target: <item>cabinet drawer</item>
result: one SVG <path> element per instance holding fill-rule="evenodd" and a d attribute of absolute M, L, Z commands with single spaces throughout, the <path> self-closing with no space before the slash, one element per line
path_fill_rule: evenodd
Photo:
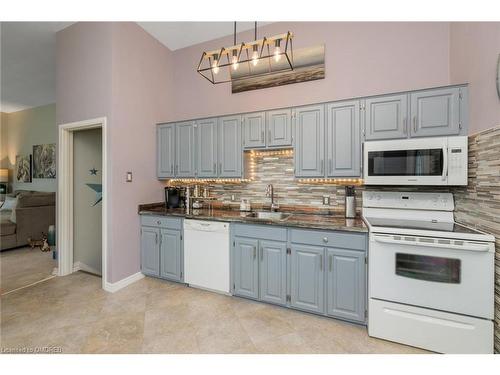
<path fill-rule="evenodd" d="M 366 250 L 366 235 L 361 233 L 352 233 L 337 231 L 316 231 L 293 229 L 291 231 L 291 243 L 297 243 L 311 245 L 359 250 L 364 251 Z"/>
<path fill-rule="evenodd" d="M 233 232 L 235 236 L 239 236 L 253 238 L 272 240 L 281 241 L 287 241 L 287 229 L 270 225 L 255 225 L 239 224 L 235 224 L 233 228 Z"/>
<path fill-rule="evenodd" d="M 158 227 L 173 229 L 182 230 L 182 218 L 178 218 L 161 216 L 156 216 L 143 215 L 141 218 L 141 225 L 145 226 Z"/>

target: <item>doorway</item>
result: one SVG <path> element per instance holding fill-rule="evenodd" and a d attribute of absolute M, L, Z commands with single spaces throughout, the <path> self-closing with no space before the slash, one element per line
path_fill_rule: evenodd
<path fill-rule="evenodd" d="M 59 125 L 58 170 L 57 240 L 58 260 L 58 276 L 64 276 L 79 270 L 102 275 L 102 287 L 107 291 L 107 274 L 106 270 L 107 248 L 108 209 L 107 190 L 108 182 L 107 169 L 107 138 L 106 117 Z"/>

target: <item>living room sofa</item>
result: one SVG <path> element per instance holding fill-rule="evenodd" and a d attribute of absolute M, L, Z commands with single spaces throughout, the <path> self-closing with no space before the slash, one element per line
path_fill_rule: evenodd
<path fill-rule="evenodd" d="M 28 238 L 40 239 L 43 233 L 47 234 L 50 225 L 55 225 L 55 202 L 56 198 L 54 192 L 46 192 L 24 191 L 19 190 L 9 196 L 18 197 L 15 209 L 15 222 L 12 221 L 12 211 L 1 210 L 0 235 L 1 233 L 0 244 L 0 250 L 4 250 L 28 245 Z"/>

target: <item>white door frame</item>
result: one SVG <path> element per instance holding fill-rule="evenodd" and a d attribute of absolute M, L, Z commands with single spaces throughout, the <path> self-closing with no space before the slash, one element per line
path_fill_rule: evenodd
<path fill-rule="evenodd" d="M 73 209 L 73 137 L 74 131 L 91 129 L 102 128 L 102 224 L 102 288 L 106 290 L 107 280 L 108 221 L 108 185 L 107 150 L 107 122 L 106 117 L 92 119 L 58 125 L 58 165 L 57 169 L 58 179 L 57 206 L 57 242 L 58 264 L 58 276 L 64 276 L 73 273 Z"/>

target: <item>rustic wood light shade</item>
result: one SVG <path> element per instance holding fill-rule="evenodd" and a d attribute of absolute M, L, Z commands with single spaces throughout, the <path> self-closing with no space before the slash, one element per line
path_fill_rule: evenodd
<path fill-rule="evenodd" d="M 196 71 L 213 84 L 226 83 L 254 76 L 260 76 L 272 74 L 276 72 L 290 71 L 294 70 L 292 41 L 293 35 L 290 31 L 283 34 L 267 37 L 247 43 L 242 43 L 216 50 L 203 52 Z"/>

